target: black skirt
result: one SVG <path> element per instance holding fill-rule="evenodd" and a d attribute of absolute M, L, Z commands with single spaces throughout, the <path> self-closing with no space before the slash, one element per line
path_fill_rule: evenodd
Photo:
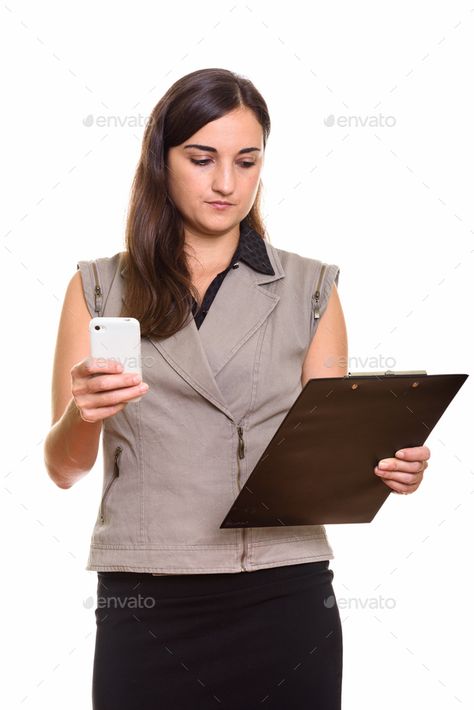
<path fill-rule="evenodd" d="M 273 710 L 340 710 L 342 677 L 342 631 L 339 611 L 332 585 L 333 573 L 327 560 L 258 570 L 253 572 L 154 576 L 148 573 L 98 572 L 98 589 L 96 610 L 96 640 L 92 684 L 93 710 L 249 710 L 267 708 Z"/>

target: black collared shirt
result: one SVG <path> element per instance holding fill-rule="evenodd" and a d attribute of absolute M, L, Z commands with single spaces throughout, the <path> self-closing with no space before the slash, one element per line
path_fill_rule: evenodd
<path fill-rule="evenodd" d="M 265 274 L 274 275 L 274 271 L 268 256 L 264 242 L 261 236 L 247 224 L 244 219 L 240 224 L 240 229 L 239 242 L 227 268 L 216 276 L 210 284 L 207 289 L 202 302 L 201 307 L 198 311 L 196 299 L 192 298 L 192 311 L 198 330 L 201 325 L 215 297 L 218 290 L 230 268 L 238 268 L 238 262 L 243 261 L 257 271 Z"/>

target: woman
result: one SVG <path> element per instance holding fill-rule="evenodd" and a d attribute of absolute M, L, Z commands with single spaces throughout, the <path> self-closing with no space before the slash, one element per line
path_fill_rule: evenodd
<path fill-rule="evenodd" d="M 290 407 L 309 378 L 346 375 L 347 349 L 345 325 L 337 290 L 339 267 L 273 247 L 266 238 L 259 210 L 262 166 L 271 123 L 265 101 L 250 81 L 225 69 L 208 69 L 191 72 L 172 85 L 154 109 L 146 129 L 128 215 L 125 253 L 81 263 L 67 290 L 58 335 L 53 384 L 53 426 L 45 445 L 45 459 L 51 478 L 66 489 L 92 469 L 103 433 L 104 485 L 87 568 L 98 572 L 97 630 L 92 692 L 95 710 L 203 708 L 340 708 L 342 676 L 342 631 L 328 561 L 334 557 L 323 526 L 312 525 L 220 530 L 221 521 Z M 91 315 L 133 316 L 140 321 L 144 388 L 111 359 L 106 366 L 89 357 L 88 327 Z M 430 452 L 425 446 L 400 451 L 374 470 L 394 492 L 407 493 L 418 488 Z"/>

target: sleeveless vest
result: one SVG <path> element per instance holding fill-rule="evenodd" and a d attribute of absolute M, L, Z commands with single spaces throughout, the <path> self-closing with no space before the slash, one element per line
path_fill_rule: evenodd
<path fill-rule="evenodd" d="M 145 572 L 159 575 L 236 572 L 329 559 L 335 557 L 322 525 L 219 529 L 220 524 L 284 417 L 301 391 L 302 363 L 328 301 L 333 282 L 339 283 L 339 267 L 274 247 L 264 241 L 275 275 L 259 273 L 243 262 L 227 273 L 199 330 L 191 314 L 185 326 L 169 338 L 141 337 L 142 375 L 149 388 L 138 402 L 129 402 L 123 410 L 103 421 L 102 436 L 103 474 L 102 496 L 91 538 L 87 570 Z M 91 316 L 119 316 L 123 298 L 126 270 L 119 267 L 120 252 L 115 255 L 76 263 L 81 273 L 84 294 Z"/>

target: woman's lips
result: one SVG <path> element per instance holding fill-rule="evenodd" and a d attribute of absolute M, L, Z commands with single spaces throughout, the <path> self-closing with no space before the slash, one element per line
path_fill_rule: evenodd
<path fill-rule="evenodd" d="M 207 202 L 207 204 L 208 204 L 216 209 L 220 210 L 224 210 L 233 206 L 233 205 L 228 203 L 212 202 Z"/>

